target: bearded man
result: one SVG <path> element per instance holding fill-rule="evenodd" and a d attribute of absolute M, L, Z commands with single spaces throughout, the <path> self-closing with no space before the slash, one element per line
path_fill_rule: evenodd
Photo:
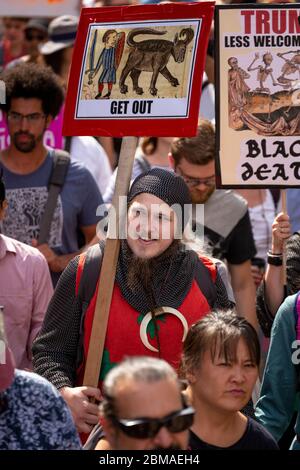
<path fill-rule="evenodd" d="M 53 179 L 53 170 L 57 156 L 52 148 L 45 146 L 43 140 L 49 126 L 58 114 L 63 102 L 64 96 L 58 77 L 48 68 L 31 63 L 23 63 L 3 72 L 2 78 L 6 89 L 6 102 L 0 104 L 7 121 L 10 143 L 0 154 L 0 167 L 3 171 L 3 176 L 7 191 L 8 207 L 2 230 L 5 235 L 24 243 L 37 247 L 47 260 L 54 285 L 60 274 L 72 258 L 79 253 L 78 233 L 82 234 L 83 244 L 88 244 L 96 234 L 96 225 L 99 219 L 96 215 L 97 208 L 103 201 L 94 178 L 86 168 L 73 161 L 69 164 L 62 190 L 56 200 L 51 199 L 54 210 L 51 218 L 46 242 L 38 243 L 42 218 L 46 207 L 51 186 L 57 185 L 57 176 Z"/>
<path fill-rule="evenodd" d="M 100 389 L 107 372 L 127 356 L 150 356 L 164 359 L 176 369 L 179 365 L 182 348 L 182 341 L 186 334 L 188 327 L 215 307 L 226 308 L 230 305 L 224 285 L 212 261 L 185 247 L 181 241 L 186 220 L 185 212 L 191 201 L 188 189 L 183 179 L 172 172 L 156 168 L 138 176 L 133 183 L 128 195 L 127 238 L 122 240 L 109 315 L 99 381 L 99 388 L 81 386 L 89 344 L 98 288 L 98 280 L 104 242 L 91 247 L 89 251 L 72 260 L 62 275 L 51 302 L 41 331 L 33 346 L 34 365 L 35 371 L 46 378 L 57 387 L 70 407 L 78 430 L 87 434 L 99 420 L 98 406 L 88 401 L 92 397 L 100 401 Z M 86 302 L 86 290 L 92 290 L 90 300 Z"/>
<path fill-rule="evenodd" d="M 226 260 L 229 270 L 238 313 L 243 316 L 257 329 L 257 323 L 255 307 L 255 288 L 251 273 L 251 259 L 255 256 L 256 250 L 246 201 L 234 192 L 230 190 L 216 190 L 215 171 L 215 162 L 216 150 L 214 126 L 207 120 L 200 120 L 197 136 L 190 138 L 176 138 L 171 145 L 170 163 L 175 172 L 182 177 L 188 186 L 194 207 L 194 214 L 197 204 L 204 204 L 204 222 L 195 221 L 195 231 L 200 235 L 204 232 L 206 248 L 213 256 L 222 260 Z"/>

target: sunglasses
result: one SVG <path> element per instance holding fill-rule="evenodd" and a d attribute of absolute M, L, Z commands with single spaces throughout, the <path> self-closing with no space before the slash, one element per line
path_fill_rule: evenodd
<path fill-rule="evenodd" d="M 185 408 L 159 419 L 153 418 L 121 419 L 115 417 L 111 417 L 112 421 L 129 437 L 140 439 L 153 438 L 159 431 L 162 427 L 166 427 L 171 433 L 178 433 L 189 429 L 193 423 L 195 411 L 193 407 L 187 407 Z"/>
<path fill-rule="evenodd" d="M 46 38 L 45 35 L 39 34 L 41 35 L 26 34 L 25 37 L 26 35 L 26 40 L 29 41 L 35 40 L 42 41 Z"/>

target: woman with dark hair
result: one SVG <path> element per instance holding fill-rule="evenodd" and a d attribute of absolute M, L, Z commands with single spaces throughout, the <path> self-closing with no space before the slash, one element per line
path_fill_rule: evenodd
<path fill-rule="evenodd" d="M 260 357 L 260 347 L 256 331 L 247 320 L 236 315 L 231 311 L 224 312 L 214 311 L 196 323 L 190 328 L 183 346 L 182 370 L 188 383 L 186 393 L 196 411 L 194 423 L 191 428 L 190 443 L 190 450 L 219 450 L 224 449 L 235 450 L 278 449 L 276 442 L 268 432 L 253 419 L 244 415 L 241 411 L 249 401 L 258 376 Z"/>

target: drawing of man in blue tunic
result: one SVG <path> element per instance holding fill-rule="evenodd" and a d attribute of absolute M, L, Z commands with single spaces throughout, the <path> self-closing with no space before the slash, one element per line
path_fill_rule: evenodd
<path fill-rule="evenodd" d="M 109 99 L 112 91 L 113 86 L 116 82 L 116 71 L 121 59 L 124 47 L 125 39 L 125 33 L 118 33 L 113 28 L 105 32 L 101 41 L 104 43 L 104 47 L 98 59 L 96 67 L 91 73 L 90 78 L 94 78 L 102 65 L 102 71 L 98 80 L 98 93 L 95 97 L 95 99 Z M 102 94 L 106 83 L 107 85 L 107 92 L 103 97 Z"/>

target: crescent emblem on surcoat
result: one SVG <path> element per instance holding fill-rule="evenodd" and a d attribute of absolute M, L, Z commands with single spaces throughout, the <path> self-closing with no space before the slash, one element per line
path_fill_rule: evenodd
<path fill-rule="evenodd" d="M 187 335 L 188 329 L 188 325 L 186 320 L 183 314 L 174 308 L 170 307 L 161 307 L 156 309 L 154 313 L 156 317 L 163 314 L 171 314 L 176 316 L 181 322 L 183 326 L 183 334 L 182 341 L 183 343 Z M 157 349 L 149 343 L 147 333 L 147 329 L 148 325 L 152 318 L 151 312 L 148 312 L 144 317 L 140 325 L 140 337 L 142 342 L 146 348 L 154 352 L 158 352 L 158 349 Z"/>

